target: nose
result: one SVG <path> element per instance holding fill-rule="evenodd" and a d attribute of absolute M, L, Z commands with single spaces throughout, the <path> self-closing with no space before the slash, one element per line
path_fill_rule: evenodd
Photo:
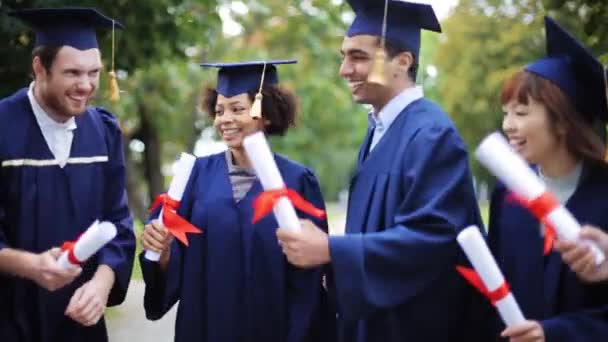
<path fill-rule="evenodd" d="M 354 71 L 354 68 L 352 64 L 345 58 L 344 58 L 341 64 L 339 71 L 340 76 L 345 79 L 352 75 Z"/>
<path fill-rule="evenodd" d="M 92 78 L 88 75 L 84 75 L 80 77 L 79 78 L 76 87 L 78 91 L 84 93 L 88 93 L 92 91 L 96 86 L 97 81 L 95 80 L 97 79 Z"/>
<path fill-rule="evenodd" d="M 235 117 L 231 111 L 225 111 L 219 118 L 219 123 L 222 124 L 231 123 L 235 122 Z"/>
<path fill-rule="evenodd" d="M 504 115 L 502 124 L 503 132 L 506 134 L 512 133 L 516 130 L 516 126 L 513 118 L 513 114 L 512 114 L 508 112 Z"/>

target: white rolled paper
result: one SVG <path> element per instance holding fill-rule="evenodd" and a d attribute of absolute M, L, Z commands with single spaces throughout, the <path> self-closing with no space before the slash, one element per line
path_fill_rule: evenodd
<path fill-rule="evenodd" d="M 197 157 L 187 153 L 181 153 L 180 158 L 177 162 L 174 168 L 174 174 L 169 187 L 167 194 L 170 198 L 181 202 L 184 191 L 189 179 Z M 149 250 L 145 252 L 144 257 L 148 260 L 157 262 L 160 258 L 160 254 Z M 159 215 L 159 221 L 163 224 L 162 219 L 162 209 Z"/>
<path fill-rule="evenodd" d="M 496 290 L 503 285 L 505 281 L 504 277 L 490 251 L 477 226 L 470 226 L 465 229 L 457 236 L 457 240 L 462 248 L 487 289 L 491 292 Z M 525 321 L 523 314 L 511 292 L 506 296 L 495 303 L 496 307 L 503 321 L 508 327 L 519 324 Z"/>
<path fill-rule="evenodd" d="M 73 253 L 76 259 L 82 263 L 84 262 L 96 253 L 117 235 L 117 230 L 114 224 L 106 221 L 100 222 L 96 220 L 81 236 L 75 243 L 73 247 Z M 75 267 L 79 264 L 72 264 L 68 257 L 69 251 L 64 251 L 58 260 L 58 262 L 62 268 L 66 269 Z"/>
<path fill-rule="evenodd" d="M 258 176 L 265 191 L 280 189 L 285 187 L 285 185 L 272 154 L 266 139 L 262 132 L 257 132 L 245 138 L 243 144 L 246 152 Z M 285 197 L 281 197 L 273 209 L 274 214 L 280 226 L 280 227 L 297 231 L 301 229 L 299 220 L 295 210 L 290 200 Z"/>
<path fill-rule="evenodd" d="M 524 159 L 514 151 L 503 136 L 499 133 L 495 132 L 486 137 L 480 144 L 475 153 L 478 160 L 486 167 L 512 191 L 528 200 L 536 199 L 546 191 L 546 186 L 542 181 L 530 168 Z M 552 223 L 556 230 L 559 239 L 574 241 L 578 240 L 581 227 L 579 223 L 569 211 L 562 204 L 548 215 L 547 219 Z M 595 260 L 598 265 L 605 260 L 604 254 L 595 243 L 585 240 L 584 243 L 589 245 L 595 255 Z"/>

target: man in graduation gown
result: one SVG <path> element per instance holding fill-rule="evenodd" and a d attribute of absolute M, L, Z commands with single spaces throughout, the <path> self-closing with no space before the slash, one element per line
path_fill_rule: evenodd
<path fill-rule="evenodd" d="M 122 152 L 121 134 L 116 119 L 104 109 L 86 106 L 96 90 L 102 65 L 95 34 L 95 27 L 120 25 L 92 9 L 72 9 L 36 9 L 15 11 L 9 14 L 34 27 L 36 35 L 32 66 L 35 79 L 31 85 L 0 101 L 0 222 L 0 340 L 13 342 L 80 341 L 108 341 L 103 315 L 106 305 L 117 305 L 124 300 L 131 273 L 135 243 L 125 189 L 125 167 Z M 118 236 L 86 262 L 72 270 L 62 270 L 57 261 L 62 243 L 76 239 L 96 219 L 110 221 L 116 225 Z"/>
<path fill-rule="evenodd" d="M 339 73 L 347 81 L 356 102 L 371 105 L 370 125 L 361 148 L 356 170 L 350 184 L 345 236 L 329 236 L 306 221 L 300 234 L 281 229 L 277 233 L 285 254 L 292 263 L 302 267 L 329 264 L 334 276 L 333 288 L 337 301 L 340 341 L 463 341 L 464 317 L 470 291 L 454 270 L 454 265 L 461 256 L 455 238 L 460 230 L 472 224 L 481 225 L 465 145 L 447 115 L 438 105 L 424 98 L 421 89 L 414 87 L 421 28 L 440 32 L 440 27 L 431 6 L 392 0 L 387 2 L 374 0 L 349 0 L 357 15 L 342 43 L 343 62 Z M 376 61 L 381 43 L 384 13 L 387 13 L 384 63 Z M 384 64 L 379 84 L 370 77 L 374 63 Z"/>

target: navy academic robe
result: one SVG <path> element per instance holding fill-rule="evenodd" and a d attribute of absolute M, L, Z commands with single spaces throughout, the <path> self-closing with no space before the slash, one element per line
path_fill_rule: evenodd
<path fill-rule="evenodd" d="M 468 163 L 466 147 L 445 113 L 434 103 L 423 98 L 410 104 L 400 113 L 371 153 L 366 156 L 372 133 L 370 128 L 360 152 L 358 167 L 351 182 L 345 236 L 330 237 L 330 247 L 339 315 L 340 340 L 346 342 L 381 341 L 460 341 L 462 337 L 462 320 L 470 291 L 454 270 L 454 265 L 463 258 L 455 239 L 460 230 L 474 223 L 482 227 Z"/>
<path fill-rule="evenodd" d="M 543 255 L 543 238 L 540 231 L 540 223 L 528 211 L 512 200 L 506 198 L 509 192 L 502 186 L 498 186 L 492 195 L 490 211 L 490 227 L 488 237 L 490 247 L 498 262 L 524 315 L 527 319 L 540 321 L 544 329 L 547 342 L 570 341 L 603 341 L 608 339 L 608 283 L 591 285 L 582 283 L 561 259 L 559 253 L 552 252 L 546 256 Z M 575 192 L 565 205 L 581 223 L 594 225 L 608 230 L 608 202 L 605 197 L 608 192 L 608 169 L 586 164 Z M 504 325 L 494 310 L 485 301 L 485 311 L 479 311 L 480 320 L 484 317 L 491 317 L 490 322 L 484 324 L 487 335 L 481 340 L 486 341 L 497 340 L 500 332 L 504 329 Z"/>
<path fill-rule="evenodd" d="M 111 221 L 117 226 L 118 236 L 83 266 L 83 272 L 74 282 L 59 290 L 52 292 L 44 290 L 31 281 L 7 275 L 0 275 L 0 340 L 15 342 L 88 341 L 108 341 L 104 320 L 92 327 L 84 327 L 63 314 L 75 290 L 91 278 L 100 264 L 106 264 L 114 270 L 117 279 L 110 294 L 108 305 L 117 305 L 123 301 L 128 287 L 135 250 L 135 239 L 132 229 L 132 219 L 128 209 L 125 188 L 125 171 L 120 130 L 115 119 L 103 109 L 91 108 L 77 118 L 69 161 L 63 169 L 58 166 L 44 139 L 27 97 L 27 89 L 23 89 L 12 96 L 0 101 L 0 248 L 8 247 L 38 253 L 61 245 L 63 241 L 76 239 L 95 219 Z"/>
<path fill-rule="evenodd" d="M 253 215 L 252 202 L 263 190 L 258 180 L 254 182 L 251 189 L 241 201 L 235 202 L 229 177 L 225 153 L 197 159 L 178 213 L 201 229 L 203 233 L 189 236 L 189 248 L 173 241 L 169 265 L 166 274 L 161 273 L 156 263 L 141 258 L 146 289 L 144 305 L 148 319 L 159 319 L 179 300 L 175 336 L 175 341 L 222 342 L 273 342 L 320 341 L 322 332 L 320 328 L 325 315 L 321 304 L 324 300 L 320 268 L 304 270 L 291 266 L 282 253 L 276 237 L 277 222 L 271 213 L 256 224 L 251 223 Z M 293 189 L 318 208 L 325 208 L 319 186 L 313 174 L 306 168 L 277 155 L 275 160 L 287 186 Z M 325 220 L 315 220 L 316 225 L 328 229 Z"/>

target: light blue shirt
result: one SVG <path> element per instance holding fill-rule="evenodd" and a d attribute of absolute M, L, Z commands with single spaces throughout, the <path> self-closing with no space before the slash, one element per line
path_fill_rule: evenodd
<path fill-rule="evenodd" d="M 376 116 L 373 112 L 369 113 L 369 117 L 375 126 L 371 144 L 369 150 L 370 153 L 377 144 L 396 118 L 409 104 L 423 97 L 423 91 L 421 87 L 416 86 L 416 87 L 407 88 L 388 102 Z"/>

